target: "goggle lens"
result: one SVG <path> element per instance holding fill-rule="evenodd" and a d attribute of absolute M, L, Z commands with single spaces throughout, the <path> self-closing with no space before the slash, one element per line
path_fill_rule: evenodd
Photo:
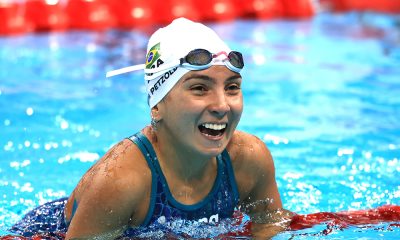
<path fill-rule="evenodd" d="M 244 66 L 243 58 L 241 53 L 236 51 L 233 51 L 229 53 L 228 58 L 230 62 L 234 67 L 242 69 Z"/>
<path fill-rule="evenodd" d="M 189 53 L 185 58 L 186 62 L 192 65 L 199 66 L 205 65 L 209 64 L 212 60 L 212 54 L 206 50 L 202 49 L 196 49 L 189 52 Z"/>
<path fill-rule="evenodd" d="M 214 57 L 216 57 L 220 55 L 220 54 L 215 55 L 204 49 L 197 49 L 190 51 L 187 55 L 187 56 L 181 59 L 181 64 L 183 63 L 187 63 L 194 66 L 204 66 L 210 64 Z M 227 56 L 228 59 L 230 64 L 235 67 L 241 70 L 244 66 L 243 58 L 241 53 L 236 51 L 231 51 Z"/>

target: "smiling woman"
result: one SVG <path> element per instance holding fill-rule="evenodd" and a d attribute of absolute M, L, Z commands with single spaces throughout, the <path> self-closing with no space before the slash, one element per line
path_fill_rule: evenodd
<path fill-rule="evenodd" d="M 242 55 L 238 52 L 232 51 L 209 27 L 182 18 L 174 21 L 168 26 L 155 32 L 149 40 L 146 64 L 141 66 L 145 67 L 145 78 L 151 111 L 152 125 L 117 145 L 84 176 L 71 196 L 65 208 L 66 218 L 70 223 L 66 238 L 95 236 L 107 232 L 122 234 L 125 228 L 132 236 L 132 228 L 145 227 L 155 223 L 171 222 L 177 219 L 207 222 L 215 222 L 225 218 L 232 218 L 235 208 L 266 200 L 268 203 L 252 208 L 247 208 L 250 215 L 274 211 L 282 207 L 275 180 L 273 162 L 268 150 L 262 141 L 248 134 L 235 131 L 243 110 L 243 99 L 241 89 L 242 78 L 240 72 L 244 65 Z"/>
<path fill-rule="evenodd" d="M 252 225 L 252 236 L 272 236 L 286 227 L 286 223 L 275 226 L 270 223 L 283 222 L 290 216 L 289 212 L 283 210 L 275 178 L 274 164 L 269 151 L 263 142 L 255 136 L 236 130 L 243 110 L 243 98 L 241 89 L 242 77 L 240 73 L 244 66 L 243 57 L 239 52 L 233 51 L 218 37 L 214 31 L 204 25 L 181 18 L 155 32 L 149 40 L 145 64 L 118 70 L 108 75 L 115 75 L 143 68 L 145 73 L 145 82 L 148 95 L 148 103 L 151 109 L 151 125 L 145 127 L 139 132 L 115 145 L 83 176 L 66 203 L 62 201 L 58 202 L 58 208 L 64 209 L 58 220 L 67 223 L 58 230 L 64 231 L 67 226 L 66 239 L 72 238 L 134 236 L 144 228 L 156 224 L 167 224 L 176 220 L 193 221 L 203 224 L 212 224 L 233 217 L 236 209 L 241 209 L 250 216 L 257 216 Z"/>
<path fill-rule="evenodd" d="M 162 139 L 175 146 L 187 145 L 186 151 L 190 155 L 183 158 L 187 164 L 191 157 L 192 159 L 197 157 L 191 153 L 196 153 L 202 156 L 212 157 L 221 153 L 228 143 L 231 138 L 240 119 L 243 107 L 242 94 L 240 89 L 241 79 L 240 75 L 230 70 L 224 66 L 213 66 L 205 70 L 187 72 L 164 99 L 156 106 L 152 110 L 152 116 L 159 121 L 157 128 L 158 137 L 164 145 Z M 203 162 L 208 160 L 192 160 L 195 162 Z"/>

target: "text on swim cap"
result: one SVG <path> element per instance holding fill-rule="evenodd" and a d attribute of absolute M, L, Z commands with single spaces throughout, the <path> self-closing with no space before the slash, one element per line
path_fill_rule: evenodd
<path fill-rule="evenodd" d="M 151 95 L 153 95 L 155 91 L 157 91 L 161 85 L 165 83 L 165 82 L 171 75 L 175 73 L 175 71 L 179 68 L 177 67 L 176 67 L 171 70 L 167 72 L 158 79 L 157 81 L 150 90 Z"/>
<path fill-rule="evenodd" d="M 149 68 L 153 69 L 157 66 L 158 67 L 164 63 L 161 59 L 157 59 L 157 60 L 156 64 L 154 64 Z M 154 73 L 148 73 L 145 75 L 150 76 L 154 75 L 152 74 Z"/>

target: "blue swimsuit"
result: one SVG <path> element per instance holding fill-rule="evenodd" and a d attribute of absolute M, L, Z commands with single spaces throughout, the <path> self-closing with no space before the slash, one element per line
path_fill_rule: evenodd
<path fill-rule="evenodd" d="M 156 154 L 149 140 L 140 132 L 128 138 L 139 147 L 147 162 L 152 174 L 152 187 L 151 191 L 150 204 L 147 215 L 140 227 L 146 227 L 154 223 L 162 223 L 171 221 L 175 219 L 190 220 L 195 220 L 201 222 L 215 223 L 224 218 L 228 218 L 232 217 L 234 210 L 238 203 L 239 199 L 238 191 L 229 155 L 225 149 L 217 158 L 217 176 L 211 191 L 204 199 L 197 203 L 192 205 L 186 205 L 178 202 L 172 195 L 169 189 L 165 178 L 160 167 Z M 45 204 L 40 206 L 26 214 L 23 219 L 9 229 L 13 233 L 29 237 L 37 233 L 46 233 L 50 236 L 59 237 L 66 233 L 68 227 L 64 219 L 64 208 L 68 198 L 63 198 Z M 124 236 L 136 236 L 140 229 L 145 230 L 145 228 L 130 228 L 124 234 Z"/>
<path fill-rule="evenodd" d="M 155 222 L 167 222 L 176 219 L 196 220 L 204 222 L 216 222 L 220 219 L 232 217 L 234 210 L 238 203 L 239 199 L 238 191 L 231 164 L 231 161 L 228 153 L 225 149 L 221 154 L 217 156 L 217 176 L 211 191 L 204 199 L 197 203 L 192 205 L 186 205 L 178 202 L 172 195 L 166 181 L 161 169 L 155 152 L 149 140 L 140 132 L 128 138 L 137 145 L 145 157 L 152 174 L 152 186 L 149 210 L 142 226 L 147 226 Z"/>

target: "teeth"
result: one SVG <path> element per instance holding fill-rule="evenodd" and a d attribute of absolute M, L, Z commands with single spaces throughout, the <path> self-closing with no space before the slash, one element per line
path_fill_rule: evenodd
<path fill-rule="evenodd" d="M 214 124 L 210 123 L 206 123 L 202 125 L 204 126 L 204 127 L 209 129 L 216 130 L 220 130 L 226 128 L 226 123 L 222 124 Z"/>

